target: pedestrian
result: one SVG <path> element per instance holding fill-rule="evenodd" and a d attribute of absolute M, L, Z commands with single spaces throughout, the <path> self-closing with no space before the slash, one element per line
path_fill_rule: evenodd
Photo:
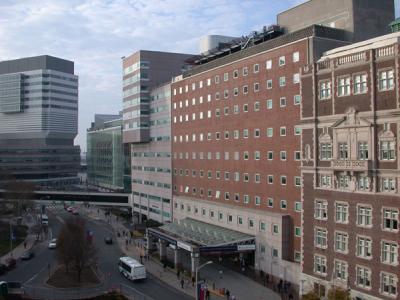
<path fill-rule="evenodd" d="M 180 276 L 180 270 L 178 267 L 177 272 L 177 277 L 179 280 Z"/>
<path fill-rule="evenodd" d="M 210 300 L 210 293 L 208 289 L 206 291 L 206 300 Z"/>
<path fill-rule="evenodd" d="M 143 264 L 143 257 L 144 256 L 140 255 L 140 263 Z"/>
<path fill-rule="evenodd" d="M 184 288 L 184 281 L 183 277 L 180 281 L 181 287 L 183 290 Z"/>
<path fill-rule="evenodd" d="M 193 276 L 191 278 L 193 288 L 195 284 L 195 277 Z"/>
<path fill-rule="evenodd" d="M 229 300 L 230 298 L 230 292 L 227 288 L 225 294 L 226 295 L 226 299 Z"/>
<path fill-rule="evenodd" d="M 269 277 L 270 277 L 269 273 L 266 273 L 266 282 L 269 283 Z"/>
<path fill-rule="evenodd" d="M 165 261 L 163 263 L 163 269 L 165 273 L 167 266 L 167 265 Z"/>
<path fill-rule="evenodd" d="M 28 242 L 24 241 L 24 249 L 26 249 L 27 243 Z"/>

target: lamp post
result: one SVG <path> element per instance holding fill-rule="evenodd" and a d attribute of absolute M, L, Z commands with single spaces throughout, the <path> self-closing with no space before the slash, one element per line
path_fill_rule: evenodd
<path fill-rule="evenodd" d="M 198 272 L 201 268 L 205 267 L 205 266 L 213 263 L 213 261 L 207 261 L 207 262 L 197 267 L 196 266 L 195 273 L 195 281 L 196 295 L 195 299 L 198 300 Z"/>

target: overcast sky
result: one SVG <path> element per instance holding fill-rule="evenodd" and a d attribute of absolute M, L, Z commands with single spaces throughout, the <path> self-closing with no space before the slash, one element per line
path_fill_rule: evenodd
<path fill-rule="evenodd" d="M 81 145 L 82 149 L 86 149 L 86 137 L 85 133 L 96 113 L 117 113 L 122 109 L 121 64 L 121 56 L 127 56 L 140 49 L 189 53 L 198 54 L 199 37 L 209 34 L 217 34 L 235 36 L 247 35 L 250 31 L 261 29 L 263 25 L 269 25 L 276 22 L 276 14 L 297 4 L 304 2 L 304 0 L 212 0 L 206 1 L 194 0 L 24 0 L 0 0 L 0 60 L 4 60 L 46 54 L 75 61 L 75 72 L 79 77 L 79 132 L 76 143 Z"/>

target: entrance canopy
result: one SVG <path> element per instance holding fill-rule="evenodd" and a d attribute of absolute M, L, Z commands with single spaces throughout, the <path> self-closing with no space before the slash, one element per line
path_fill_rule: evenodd
<path fill-rule="evenodd" d="M 199 252 L 226 251 L 242 251 L 255 250 L 255 237 L 251 235 L 243 233 L 215 225 L 188 218 L 180 220 L 180 223 L 170 223 L 157 228 L 150 228 L 149 233 L 169 242 L 188 251 L 193 252 L 193 247 L 199 248 Z"/>

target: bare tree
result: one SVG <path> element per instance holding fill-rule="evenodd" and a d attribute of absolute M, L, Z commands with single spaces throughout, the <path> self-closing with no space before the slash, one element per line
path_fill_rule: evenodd
<path fill-rule="evenodd" d="M 81 275 L 84 269 L 94 265 L 96 262 L 96 249 L 87 235 L 86 230 L 85 221 L 80 218 L 69 218 L 65 223 L 60 232 L 57 243 L 57 255 L 58 261 L 64 265 L 68 274 L 71 266 L 76 272 L 78 281 L 81 281 Z"/>
<path fill-rule="evenodd" d="M 17 215 L 21 215 L 21 209 L 24 209 L 28 207 L 32 207 L 33 203 L 32 200 L 35 187 L 31 182 L 18 180 L 12 177 L 8 177 L 8 179 L 3 185 L 5 191 L 4 198 L 8 200 L 13 202 Z"/>

